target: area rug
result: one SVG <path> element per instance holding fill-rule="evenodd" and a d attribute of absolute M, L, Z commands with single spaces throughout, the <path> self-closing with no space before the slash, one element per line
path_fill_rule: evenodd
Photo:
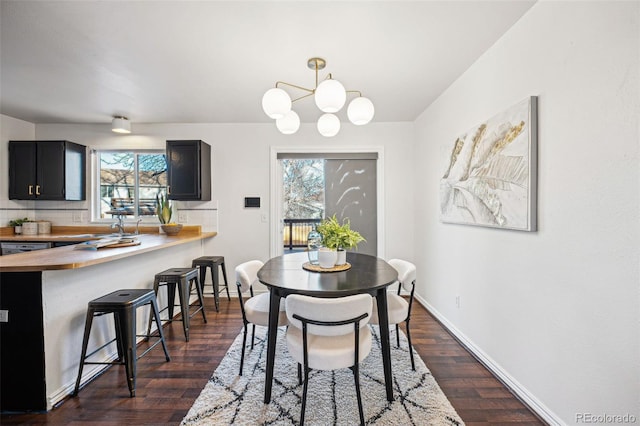
<path fill-rule="evenodd" d="M 242 376 L 238 376 L 242 341 L 242 332 L 235 340 L 211 378 L 180 425 L 299 425 L 302 386 L 298 384 L 296 362 L 288 355 L 285 337 L 285 328 L 279 327 L 271 404 L 263 404 L 266 357 L 266 327 L 256 327 L 256 339 L 254 349 L 247 348 Z M 394 399 L 391 403 L 386 400 L 378 326 L 372 326 L 374 343 L 370 355 L 361 363 L 360 378 L 365 421 L 369 425 L 460 425 L 464 424 L 416 352 L 414 351 L 416 370 L 412 372 L 406 338 L 401 330 L 400 349 L 395 346 L 395 331 L 391 331 Z M 312 371 L 310 375 L 305 424 L 310 425 L 350 425 L 359 423 L 354 381 L 351 369 L 333 371 Z"/>

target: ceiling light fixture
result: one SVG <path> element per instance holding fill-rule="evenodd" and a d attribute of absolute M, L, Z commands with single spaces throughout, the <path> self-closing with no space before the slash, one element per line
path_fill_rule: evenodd
<path fill-rule="evenodd" d="M 330 72 L 323 82 L 318 83 L 318 71 L 324 69 L 326 65 L 326 60 L 316 57 L 308 59 L 307 66 L 315 72 L 315 87 L 311 89 L 280 81 L 276 82 L 275 87 L 268 90 L 262 98 L 262 106 L 264 111 L 270 118 L 275 119 L 277 128 L 284 134 L 293 134 L 299 129 L 300 121 L 298 114 L 291 109 L 294 102 L 313 95 L 317 106 L 324 114 L 319 119 L 317 125 L 318 130 L 323 136 L 330 137 L 335 136 L 340 130 L 340 121 L 334 113 L 340 111 L 346 102 L 347 94 L 352 93 L 358 95 L 349 104 L 347 111 L 348 118 L 354 125 L 363 125 L 369 123 L 373 118 L 375 111 L 373 104 L 369 99 L 362 96 L 361 92 L 354 90 L 346 90 L 340 82 L 333 79 Z M 288 93 L 279 87 L 280 84 L 309 93 L 292 100 Z"/>
<path fill-rule="evenodd" d="M 129 121 L 126 117 L 120 116 L 115 116 L 112 121 L 112 131 L 116 133 L 127 134 L 131 133 L 131 126 Z"/>

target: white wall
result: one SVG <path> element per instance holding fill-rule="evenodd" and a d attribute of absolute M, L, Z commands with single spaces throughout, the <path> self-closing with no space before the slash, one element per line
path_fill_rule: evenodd
<path fill-rule="evenodd" d="M 93 149 L 116 148 L 164 149 L 166 139 L 201 139 L 212 145 L 212 202 L 178 202 L 178 209 L 187 212 L 190 224 L 201 224 L 205 230 L 216 230 L 219 234 L 207 243 L 207 250 L 212 254 L 225 256 L 229 277 L 232 281 L 235 265 L 250 259 L 261 259 L 266 261 L 269 257 L 269 223 L 261 222 L 261 214 L 269 214 L 270 146 L 383 147 L 385 158 L 385 229 L 387 234 L 385 250 L 387 257 L 401 257 L 411 259 L 413 255 L 413 231 L 412 227 L 413 209 L 412 167 L 413 123 L 372 123 L 366 126 L 343 125 L 337 137 L 327 138 L 320 136 L 313 124 L 303 124 L 297 134 L 287 136 L 280 134 L 274 124 L 140 124 L 132 123 L 132 135 L 117 135 L 111 132 L 110 125 L 37 124 L 35 138 L 40 140 L 63 139 L 86 145 Z M 36 213 L 38 219 L 52 220 L 54 225 L 75 225 L 71 220 L 72 211 L 89 209 L 89 202 L 63 202 L 39 201 Z M 244 209 L 244 196 L 261 196 L 261 209 Z M 0 140 L 0 151 L 6 150 L 6 138 Z M 0 197 L 6 200 L 7 194 L 6 189 L 0 191 Z"/>
<path fill-rule="evenodd" d="M 0 171 L 0 212 L 0 226 L 8 226 L 8 222 L 13 219 L 28 217 L 34 219 L 34 201 L 18 202 L 12 201 L 8 199 L 9 176 L 8 169 L 8 148 L 7 141 L 12 140 L 34 140 L 35 136 L 35 125 L 28 122 L 3 115 L 0 115 Z"/>
<path fill-rule="evenodd" d="M 416 120 L 415 182 L 416 194 L 416 255 L 419 297 L 507 380 L 552 423 L 585 423 L 579 414 L 633 415 L 640 422 L 640 213 L 639 100 L 640 2 L 549 2 L 539 2 Z M 461 133 L 532 94 L 539 97 L 538 232 L 530 233 L 440 223 L 438 189 L 454 139 Z M 459 309 L 455 303 L 455 296 L 462 297 Z"/>

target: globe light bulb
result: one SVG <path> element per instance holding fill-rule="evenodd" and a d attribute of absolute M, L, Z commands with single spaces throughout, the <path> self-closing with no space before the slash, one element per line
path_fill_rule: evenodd
<path fill-rule="evenodd" d="M 262 102 L 262 106 L 264 111 L 270 118 L 277 119 L 284 117 L 291 109 L 291 99 L 287 92 L 279 88 L 271 88 L 263 95 Z"/>
<path fill-rule="evenodd" d="M 346 101 L 346 91 L 343 85 L 336 80 L 329 79 L 320 83 L 316 89 L 314 97 L 316 104 L 321 111 L 328 113 L 338 112 L 344 105 Z"/>
<path fill-rule="evenodd" d="M 300 120 L 298 115 L 295 111 L 291 110 L 285 116 L 276 120 L 276 126 L 280 132 L 286 135 L 296 133 L 300 126 Z"/>
<path fill-rule="evenodd" d="M 374 115 L 375 111 L 373 103 L 367 98 L 363 97 L 357 97 L 351 101 L 348 107 L 347 112 L 348 117 L 351 122 L 356 125 L 364 125 L 370 122 Z"/>
<path fill-rule="evenodd" d="M 334 136 L 339 132 L 341 124 L 337 116 L 333 114 L 328 113 L 322 115 L 319 119 L 317 123 L 317 127 L 320 134 L 326 137 L 330 137 Z"/>

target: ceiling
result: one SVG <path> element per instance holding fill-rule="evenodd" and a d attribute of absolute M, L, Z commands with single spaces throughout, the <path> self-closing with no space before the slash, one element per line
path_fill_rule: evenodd
<path fill-rule="evenodd" d="M 114 115 L 124 115 L 134 123 L 257 123 L 270 121 L 261 108 L 261 96 L 279 80 L 313 89 L 315 82 L 314 72 L 307 68 L 307 59 L 318 55 L 327 61 L 327 67 L 319 73 L 322 80 L 329 72 L 349 90 L 359 90 L 376 105 L 376 122 L 412 121 L 495 42 L 535 3 L 529 0 L 493 1 L 252 1 L 58 1 L 0 0 L 0 113 L 34 123 L 109 123 Z M 310 98 L 293 104 L 303 122 L 315 122 L 321 113 Z M 290 91 L 293 99 L 305 93 Z"/>

